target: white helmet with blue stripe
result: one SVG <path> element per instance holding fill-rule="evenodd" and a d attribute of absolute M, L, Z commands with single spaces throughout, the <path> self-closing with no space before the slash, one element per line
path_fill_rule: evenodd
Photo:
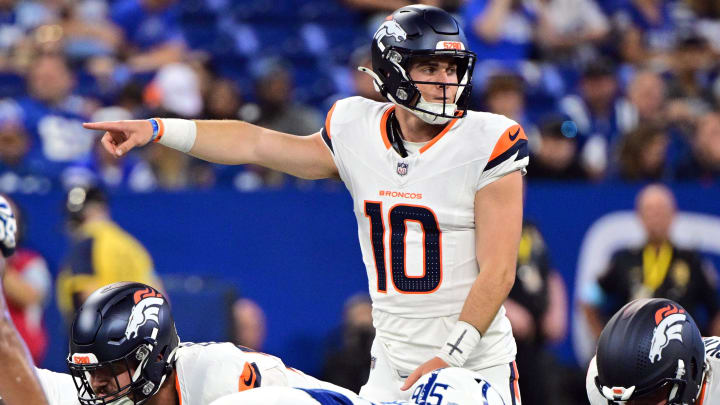
<path fill-rule="evenodd" d="M 436 370 L 425 375 L 415 383 L 411 389 L 412 395 L 410 403 L 421 405 L 506 405 L 498 391 L 478 373 L 465 369 L 453 367 Z"/>

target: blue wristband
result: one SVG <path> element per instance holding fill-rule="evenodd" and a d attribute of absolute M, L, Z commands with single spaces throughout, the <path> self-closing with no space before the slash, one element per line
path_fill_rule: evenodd
<path fill-rule="evenodd" d="M 152 118 L 147 120 L 151 123 L 153 130 L 152 138 L 151 138 L 150 142 L 152 142 L 157 138 L 159 130 L 159 126 L 156 120 Z"/>

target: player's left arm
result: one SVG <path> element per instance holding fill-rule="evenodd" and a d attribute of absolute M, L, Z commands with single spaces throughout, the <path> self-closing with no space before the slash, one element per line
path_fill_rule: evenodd
<path fill-rule="evenodd" d="M 523 205 L 522 192 L 522 176 L 520 171 L 515 171 L 477 191 L 475 201 L 476 256 L 479 268 L 479 273 L 464 304 L 459 320 L 472 324 L 482 335 L 486 332 L 502 304 L 507 297 L 514 283 L 518 249 L 522 228 Z"/>
<path fill-rule="evenodd" d="M 402 388 L 406 390 L 424 374 L 438 368 L 447 367 L 453 359 L 453 355 L 466 358 L 472 350 L 481 336 L 486 332 L 509 293 L 514 283 L 518 247 L 522 229 L 523 202 L 522 195 L 522 176 L 519 170 L 504 176 L 477 191 L 475 197 L 475 210 L 476 256 L 479 267 L 479 273 L 463 306 L 459 319 L 465 325 L 476 330 L 469 329 L 464 333 L 460 331 L 455 339 L 454 330 L 439 357 L 435 357 L 422 365 L 407 378 Z M 447 346 L 455 343 L 455 350 Z"/>
<path fill-rule="evenodd" d="M 0 293 L 0 365 L 0 395 L 6 405 L 35 404 L 44 405 L 48 403 L 34 369 L 33 363 L 27 348 L 20 337 L 9 314 L 4 296 Z M 5 268 L 5 257 L 11 256 L 14 251 L 16 227 L 15 219 L 10 205 L 4 197 L 0 196 L 0 252 L 0 290 L 2 286 L 2 280 Z"/>

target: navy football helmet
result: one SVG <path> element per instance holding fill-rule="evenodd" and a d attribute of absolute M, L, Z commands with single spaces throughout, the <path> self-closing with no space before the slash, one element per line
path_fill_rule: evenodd
<path fill-rule="evenodd" d="M 444 124 L 453 118 L 464 117 L 470 97 L 472 73 L 476 58 L 475 54 L 467 49 L 467 41 L 457 21 L 448 13 L 440 8 L 422 5 L 411 5 L 399 9 L 386 19 L 376 32 L 371 45 L 372 61 L 372 70 L 362 67 L 357 68 L 372 77 L 377 91 L 390 101 L 412 112 L 426 122 L 433 124 Z M 433 57 L 436 56 L 452 57 L 457 65 L 458 83 L 426 82 L 415 81 L 410 78 L 408 71 L 413 60 L 418 57 Z M 430 84 L 442 86 L 445 92 L 451 86 L 458 87 L 454 102 L 432 103 L 422 98 L 416 84 Z"/>
<path fill-rule="evenodd" d="M 692 317 L 676 302 L 666 299 L 638 299 L 627 304 L 613 316 L 603 330 L 599 339 L 596 357 L 598 374 L 594 382 L 601 394 L 608 399 L 609 404 L 646 397 L 663 390 L 668 391 L 667 404 L 693 404 L 698 397 L 706 370 L 705 349 L 701 335 Z"/>
<path fill-rule="evenodd" d="M 145 284 L 130 282 L 119 282 L 101 288 L 92 293 L 76 313 L 71 328 L 68 362 L 69 369 L 78 390 L 78 399 L 82 405 L 121 404 L 141 404 L 154 395 L 173 369 L 179 340 L 168 301 L 160 292 Z M 106 383 L 93 386 L 93 380 L 103 379 Z M 124 374 L 129 378 L 120 377 Z"/>

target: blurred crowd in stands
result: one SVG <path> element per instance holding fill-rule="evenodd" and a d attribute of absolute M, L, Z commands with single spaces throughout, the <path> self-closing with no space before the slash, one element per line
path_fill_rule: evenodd
<path fill-rule="evenodd" d="M 110 190 L 146 191 L 220 187 L 250 190 L 294 184 L 303 187 L 342 187 L 331 181 L 312 184 L 256 167 L 225 167 L 201 162 L 166 148 L 149 147 L 118 160 L 105 153 L 96 141 L 99 134 L 81 128 L 82 121 L 140 119 L 156 116 L 213 119 L 240 119 L 303 136 L 318 131 L 333 101 L 356 94 L 378 99 L 369 78 L 356 71 L 356 65 L 370 65 L 368 44 L 376 26 L 391 10 L 409 3 L 404 0 L 207 0 L 0 0 L 0 192 L 38 193 L 92 183 Z M 472 109 L 501 113 L 521 123 L 529 136 L 532 155 L 528 178 L 592 181 L 698 181 L 716 184 L 720 176 L 720 2 L 708 0 L 424 0 L 453 11 L 464 26 L 471 48 L 480 57 L 475 70 Z"/>

